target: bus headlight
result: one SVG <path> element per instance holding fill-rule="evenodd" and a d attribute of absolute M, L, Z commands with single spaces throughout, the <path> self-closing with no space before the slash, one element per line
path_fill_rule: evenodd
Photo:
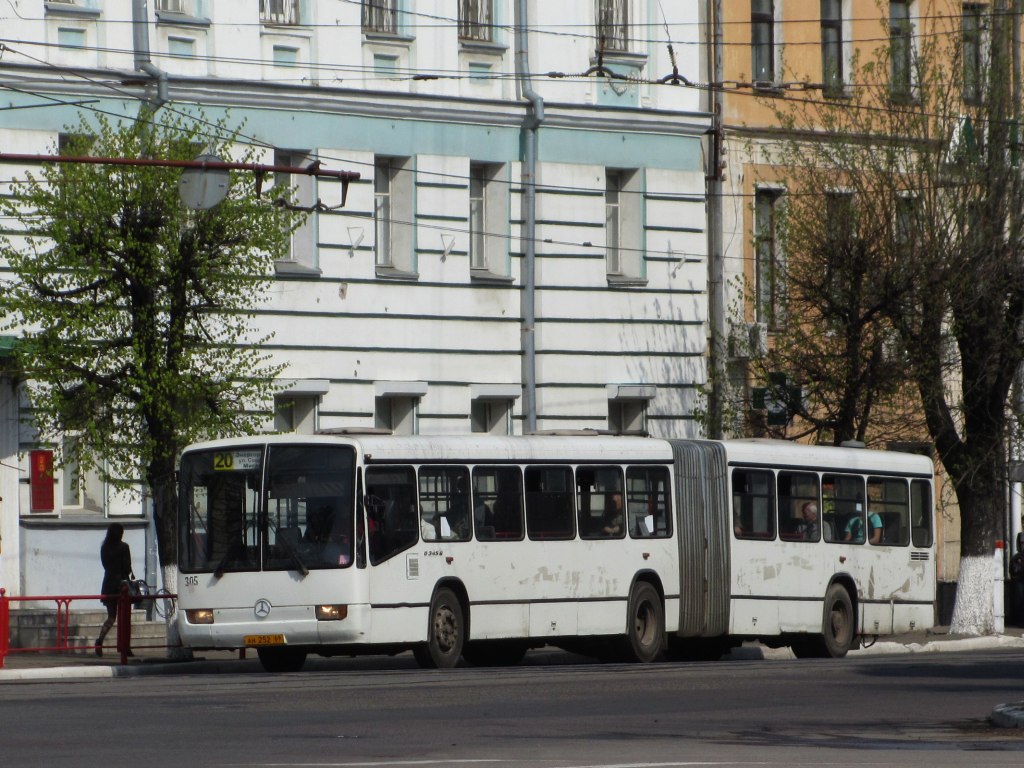
<path fill-rule="evenodd" d="M 317 619 L 321 621 L 333 621 L 342 620 L 347 617 L 347 605 L 317 605 L 315 610 Z"/>
<path fill-rule="evenodd" d="M 214 624 L 214 613 L 212 609 L 188 609 L 185 611 L 187 623 L 195 625 L 210 624 Z"/>

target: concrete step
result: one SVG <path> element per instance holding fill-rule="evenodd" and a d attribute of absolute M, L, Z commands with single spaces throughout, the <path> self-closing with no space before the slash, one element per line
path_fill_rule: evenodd
<path fill-rule="evenodd" d="M 22 609 L 10 611 L 10 644 L 12 648 L 43 648 L 57 645 L 56 610 L 34 609 Z M 105 610 L 88 610 L 84 611 L 71 611 L 68 616 L 68 646 L 91 650 L 107 616 Z M 156 646 L 166 643 L 166 624 L 164 620 L 147 621 L 145 610 L 133 610 L 132 615 L 132 639 L 134 644 Z M 113 642 L 113 634 L 107 640 Z"/>

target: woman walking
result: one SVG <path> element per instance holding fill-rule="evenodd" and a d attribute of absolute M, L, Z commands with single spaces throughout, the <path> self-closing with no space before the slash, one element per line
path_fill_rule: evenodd
<path fill-rule="evenodd" d="M 122 583 L 130 580 L 132 575 L 131 555 L 129 545 L 123 541 L 124 529 L 120 523 L 112 523 L 108 527 L 105 538 L 100 549 L 101 562 L 104 569 L 104 574 L 101 588 L 102 602 L 107 608 L 107 618 L 102 627 L 96 643 L 95 652 L 97 656 L 102 656 L 103 652 L 102 648 L 104 639 L 116 621 L 118 601 Z"/>

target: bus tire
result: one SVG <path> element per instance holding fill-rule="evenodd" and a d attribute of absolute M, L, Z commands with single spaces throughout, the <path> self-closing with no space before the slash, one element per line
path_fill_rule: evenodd
<path fill-rule="evenodd" d="M 274 673 L 297 672 L 301 670 L 304 665 L 307 654 L 305 650 L 285 647 L 258 647 L 257 652 L 261 665 L 266 672 Z"/>
<path fill-rule="evenodd" d="M 649 582 L 637 582 L 634 586 L 629 602 L 625 648 L 627 660 L 642 663 L 652 663 L 661 657 L 665 644 L 665 633 L 664 610 L 660 597 L 656 589 Z"/>
<path fill-rule="evenodd" d="M 856 633 L 856 623 L 851 599 L 845 587 L 834 583 L 827 591 L 824 606 L 822 636 L 824 648 L 826 655 L 835 658 L 841 658 L 845 656 L 852 646 Z"/>
<path fill-rule="evenodd" d="M 428 619 L 428 642 L 414 647 L 414 656 L 421 668 L 452 668 L 457 665 L 465 643 L 466 627 L 462 605 L 451 589 L 443 588 L 437 591 L 431 602 Z"/>

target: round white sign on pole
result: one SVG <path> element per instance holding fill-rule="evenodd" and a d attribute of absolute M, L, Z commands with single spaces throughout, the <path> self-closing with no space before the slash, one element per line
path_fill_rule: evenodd
<path fill-rule="evenodd" d="M 188 168 L 183 173 L 178 183 L 180 197 L 187 207 L 194 210 L 205 210 L 211 208 L 221 202 L 227 195 L 229 184 L 229 172 L 225 169 L 212 169 Z M 222 162 L 216 155 L 202 155 L 196 158 L 196 162 Z"/>

